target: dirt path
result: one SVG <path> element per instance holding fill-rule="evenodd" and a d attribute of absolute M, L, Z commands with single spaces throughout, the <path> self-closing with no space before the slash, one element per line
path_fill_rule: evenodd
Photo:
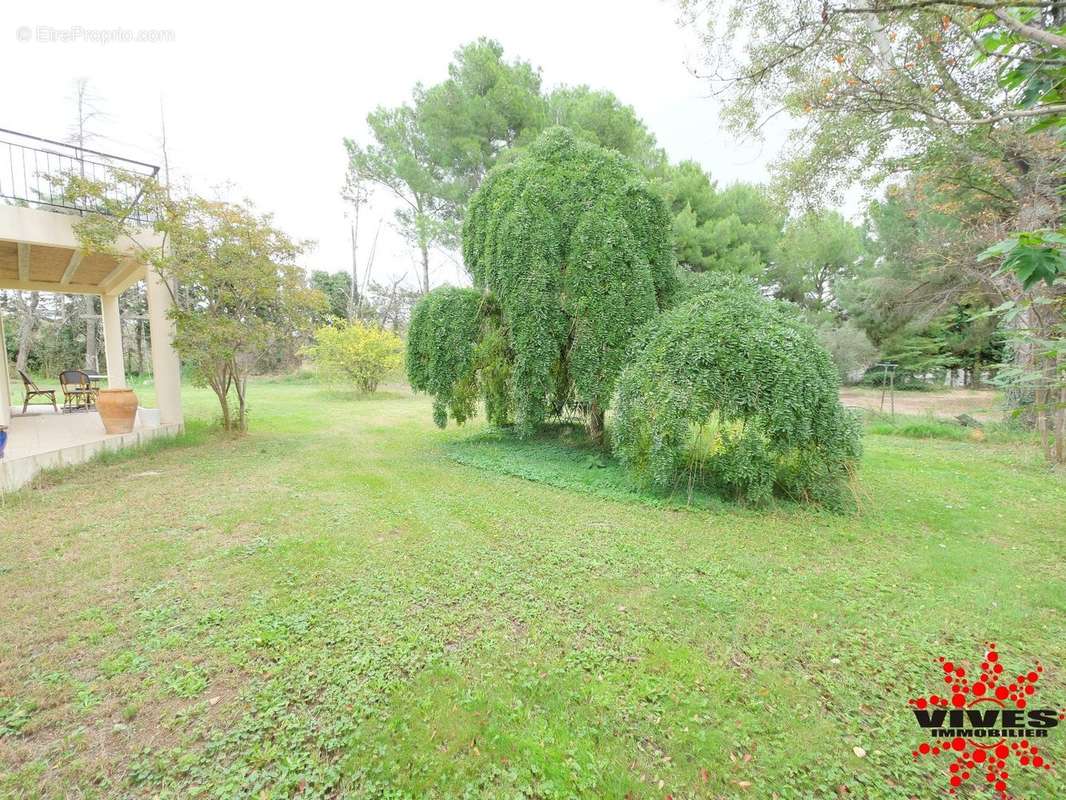
<path fill-rule="evenodd" d="M 955 389 L 935 392 L 895 392 L 895 413 L 917 415 L 931 415 L 935 417 L 950 418 L 965 413 L 983 421 L 992 421 L 1002 417 L 1000 392 L 992 390 Z M 845 387 L 840 390 L 841 401 L 845 406 L 856 407 L 871 410 L 882 410 L 881 390 L 875 388 Z M 883 409 L 887 414 L 890 408 L 889 397 L 886 393 Z"/>

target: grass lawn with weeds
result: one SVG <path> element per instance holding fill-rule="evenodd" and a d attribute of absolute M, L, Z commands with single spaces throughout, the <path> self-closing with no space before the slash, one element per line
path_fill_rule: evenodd
<path fill-rule="evenodd" d="M 888 431 L 866 435 L 857 514 L 835 515 L 785 504 L 761 510 L 643 493 L 594 453 L 556 441 L 517 443 L 479 423 L 441 431 L 432 427 L 429 401 L 397 389 L 358 399 L 305 382 L 259 382 L 250 389 L 252 434 L 230 439 L 210 429 L 214 400 L 205 390 L 185 389 L 189 432 L 182 441 L 44 479 L 41 487 L 4 498 L 0 538 L 0 797 L 348 797 L 937 798 L 947 786 L 947 761 L 912 759 L 920 738 L 906 700 L 942 689 L 937 655 L 974 668 L 987 641 L 995 641 L 1009 670 L 1045 663 L 1039 696 L 1057 708 L 1066 705 L 1066 479 L 1049 472 L 1028 442 L 917 438 Z M 1025 798 L 1065 797 L 1066 730 L 1058 729 L 1047 746 L 1055 771 L 1011 770 L 1011 790 Z"/>

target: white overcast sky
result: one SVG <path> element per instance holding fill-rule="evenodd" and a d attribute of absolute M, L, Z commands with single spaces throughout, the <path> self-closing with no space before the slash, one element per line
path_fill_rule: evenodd
<path fill-rule="evenodd" d="M 405 102 L 416 82 L 431 84 L 443 79 L 452 54 L 460 45 L 483 35 L 500 40 L 509 59 L 520 57 L 541 67 L 545 87 L 583 83 L 612 91 L 643 118 L 673 160 L 696 159 L 723 185 L 737 180 L 762 181 L 780 143 L 780 135 L 762 144 L 741 144 L 719 129 L 716 100 L 708 97 L 708 87 L 688 70 L 700 57 L 694 34 L 676 25 L 676 5 L 658 0 L 485 1 L 235 3 L 231 2 L 74 2 L 5 0 L 0 13 L 0 127 L 55 139 L 66 138 L 75 117 L 71 96 L 75 79 L 87 77 L 108 118 L 96 124 L 96 149 L 159 163 L 160 101 L 165 109 L 171 170 L 187 177 L 198 192 L 229 184 L 232 196 L 250 198 L 292 235 L 318 242 L 304 261 L 311 268 L 335 271 L 351 268 L 347 207 L 340 196 L 346 165 L 342 136 L 366 141 L 365 117 L 374 107 Z M 390 227 L 391 207 L 382 199 L 371 209 L 364 233 L 384 218 L 374 275 L 413 274 L 411 254 Z M 99 31 L 118 28 L 133 33 L 143 30 L 172 30 L 174 41 L 154 43 L 88 41 Z M 432 283 L 459 282 L 456 265 L 437 257 Z M 50 29 L 71 32 L 82 41 L 43 41 Z"/>

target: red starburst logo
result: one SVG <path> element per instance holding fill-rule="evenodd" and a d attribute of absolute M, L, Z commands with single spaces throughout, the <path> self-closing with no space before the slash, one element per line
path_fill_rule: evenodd
<path fill-rule="evenodd" d="M 945 695 L 934 694 L 909 701 L 918 722 L 934 738 L 918 745 L 913 754 L 916 759 L 927 756 L 946 756 L 951 758 L 948 768 L 948 790 L 952 795 L 964 782 L 982 779 L 1005 799 L 1011 769 L 1020 768 L 1051 770 L 1051 764 L 1042 752 L 1030 739 L 1043 739 L 1066 715 L 1060 710 L 1035 708 L 1034 696 L 1044 668 L 1038 661 L 1029 672 L 1012 675 L 1006 672 L 993 643 L 988 643 L 979 677 L 971 682 L 966 668 L 942 657 L 937 660 L 948 688 Z"/>

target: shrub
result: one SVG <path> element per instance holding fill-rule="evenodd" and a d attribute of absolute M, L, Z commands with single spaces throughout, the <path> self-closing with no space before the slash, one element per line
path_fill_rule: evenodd
<path fill-rule="evenodd" d="M 866 334 L 853 321 L 849 320 L 837 326 L 827 323 L 820 326 L 817 333 L 818 340 L 830 355 L 837 369 L 841 382 L 846 383 L 852 381 L 852 375 L 861 380 L 868 367 L 875 362 L 878 356 L 878 351 Z"/>
<path fill-rule="evenodd" d="M 403 365 L 403 342 L 396 334 L 373 325 L 356 322 L 321 327 L 315 332 L 314 342 L 307 350 L 323 376 L 332 381 L 353 384 L 364 392 L 374 392 L 383 378 Z"/>
<path fill-rule="evenodd" d="M 481 292 L 475 289 L 450 287 L 445 286 L 434 290 L 425 295 L 414 308 L 408 332 L 407 353 L 407 376 L 413 389 L 429 393 L 434 398 L 433 409 L 434 422 L 444 428 L 449 415 L 460 424 L 473 415 L 477 396 L 473 389 L 475 359 L 482 325 L 484 299 Z"/>
<path fill-rule="evenodd" d="M 775 489 L 786 496 L 838 507 L 846 501 L 849 467 L 860 454 L 859 423 L 839 404 L 837 372 L 827 352 L 818 344 L 813 330 L 783 304 L 763 298 L 752 284 L 724 275 L 695 298 L 662 315 L 643 330 L 617 383 L 616 419 L 612 428 L 612 446 L 623 464 L 660 485 L 669 486 L 682 480 L 704 483 L 751 502 L 765 501 Z"/>
<path fill-rule="evenodd" d="M 674 308 L 684 304 L 700 296 L 710 293 L 719 293 L 725 291 L 742 291 L 746 293 L 758 293 L 759 289 L 756 283 L 749 277 L 740 274 L 720 271 L 704 272 L 694 272 L 679 264 L 675 271 L 676 280 L 669 299 L 669 307 Z"/>

